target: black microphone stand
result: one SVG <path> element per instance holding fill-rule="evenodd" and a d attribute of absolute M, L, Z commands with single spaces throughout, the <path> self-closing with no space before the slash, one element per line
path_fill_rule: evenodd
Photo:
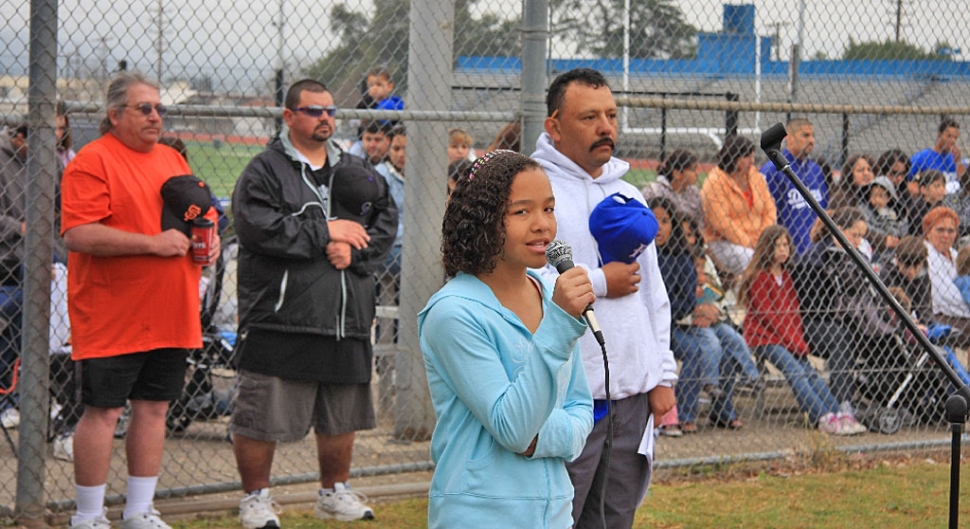
<path fill-rule="evenodd" d="M 959 490 L 959 474 L 961 442 L 961 435 L 968 416 L 968 402 L 970 402 L 970 389 L 962 381 L 940 352 L 933 345 L 895 298 L 854 246 L 849 241 L 795 173 L 780 149 L 781 140 L 787 135 L 782 124 L 778 123 L 762 134 L 761 147 L 777 169 L 782 172 L 802 196 L 868 280 L 922 347 L 930 356 L 956 390 L 946 401 L 946 413 L 953 435 L 951 446 L 951 469 L 949 527 L 953 529 L 958 528 Z"/>

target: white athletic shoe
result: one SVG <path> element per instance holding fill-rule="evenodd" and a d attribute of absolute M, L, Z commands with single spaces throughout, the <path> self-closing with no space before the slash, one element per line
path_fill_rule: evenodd
<path fill-rule="evenodd" d="M 52 449 L 54 458 L 60 460 L 70 462 L 74 462 L 74 437 L 72 432 L 71 434 L 58 435 L 54 440 Z"/>
<path fill-rule="evenodd" d="M 339 521 L 370 520 L 374 518 L 373 510 L 365 504 L 367 498 L 362 494 L 351 490 L 347 483 L 334 483 L 334 491 L 322 493 L 319 497 L 314 510 L 316 517 L 323 519 L 335 519 Z"/>
<path fill-rule="evenodd" d="M 268 529 L 280 527 L 280 522 L 277 515 L 281 512 L 281 508 L 276 502 L 271 499 L 268 489 L 261 489 L 258 493 L 246 495 L 240 502 L 240 519 L 242 526 L 246 529 Z"/>
<path fill-rule="evenodd" d="M 120 524 L 120 529 L 171 529 L 171 527 L 160 518 L 160 513 L 152 507 L 146 512 L 134 515 L 130 518 L 123 518 Z"/>
<path fill-rule="evenodd" d="M 2 423 L 3 427 L 7 429 L 13 429 L 19 426 L 21 419 L 18 409 L 14 407 L 10 407 L 1 412 L 0 413 L 0 423 Z"/>
<path fill-rule="evenodd" d="M 81 521 L 75 521 L 76 517 L 72 517 L 69 525 L 69 529 L 110 529 L 111 527 L 110 521 L 106 518 L 107 508 L 104 508 L 101 515 L 95 518 Z"/>

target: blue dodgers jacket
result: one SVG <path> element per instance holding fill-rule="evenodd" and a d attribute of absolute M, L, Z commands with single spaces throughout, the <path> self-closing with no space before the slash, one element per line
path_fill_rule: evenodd
<path fill-rule="evenodd" d="M 418 317 L 420 341 L 437 421 L 430 452 L 436 467 L 430 488 L 429 528 L 520 527 L 562 529 L 571 526 L 571 504 L 574 491 L 564 463 L 578 458 L 593 424 L 591 399 L 577 341 L 587 328 L 583 322 L 567 314 L 551 300 L 552 286 L 531 270 L 528 274 L 541 283 L 543 292 L 543 319 L 533 335 L 515 314 L 501 305 L 489 287 L 472 275 L 459 274 L 431 298 Z M 526 450 L 538 432 L 535 452 L 530 458 L 518 454 Z"/>

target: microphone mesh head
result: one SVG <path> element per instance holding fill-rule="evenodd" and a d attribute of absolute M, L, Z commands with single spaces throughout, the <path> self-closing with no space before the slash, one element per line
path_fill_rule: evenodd
<path fill-rule="evenodd" d="M 547 245 L 546 252 L 547 262 L 557 269 L 561 262 L 567 261 L 572 262 L 572 256 L 571 247 L 566 242 L 556 239 Z"/>

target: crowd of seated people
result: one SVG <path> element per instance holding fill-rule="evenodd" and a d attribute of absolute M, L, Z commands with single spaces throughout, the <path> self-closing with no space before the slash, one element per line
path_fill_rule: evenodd
<path fill-rule="evenodd" d="M 675 150 L 661 162 L 656 179 L 641 190 L 663 226 L 656 242 L 674 315 L 671 342 L 682 368 L 677 388 L 678 408 L 662 422 L 664 434 L 678 436 L 698 430 L 698 400 L 706 392 L 711 402 L 707 425 L 738 427 L 742 424 L 733 403 L 733 385 L 748 378 L 747 366 L 732 358 L 730 340 L 718 340 L 712 329 L 727 311 L 736 316 L 719 321 L 738 328 L 747 357 L 772 364 L 781 371 L 809 422 L 823 432 L 849 436 L 866 430 L 859 422 L 857 380 L 865 358 L 878 358 L 899 345 L 901 323 L 839 241 L 790 182 L 770 161 L 759 169 L 754 164 L 754 144 L 743 137 L 726 137 L 707 175 L 698 172 L 699 156 L 687 150 Z M 840 232 L 898 297 L 904 297 L 921 330 L 934 323 L 953 327 L 952 343 L 962 348 L 970 347 L 970 244 L 970 181 L 958 146 L 959 124 L 948 117 L 941 122 L 934 145 L 911 156 L 896 147 L 874 156 L 864 152 L 850 155 L 839 171 L 826 170 L 811 155 L 815 145 L 815 128 L 808 119 L 796 118 L 788 123 L 783 155 Z M 827 381 L 807 360 L 808 354 L 823 360 Z M 951 353 L 947 360 L 961 376 L 966 373 L 963 362 Z M 692 346 L 707 339 L 702 350 Z"/>

